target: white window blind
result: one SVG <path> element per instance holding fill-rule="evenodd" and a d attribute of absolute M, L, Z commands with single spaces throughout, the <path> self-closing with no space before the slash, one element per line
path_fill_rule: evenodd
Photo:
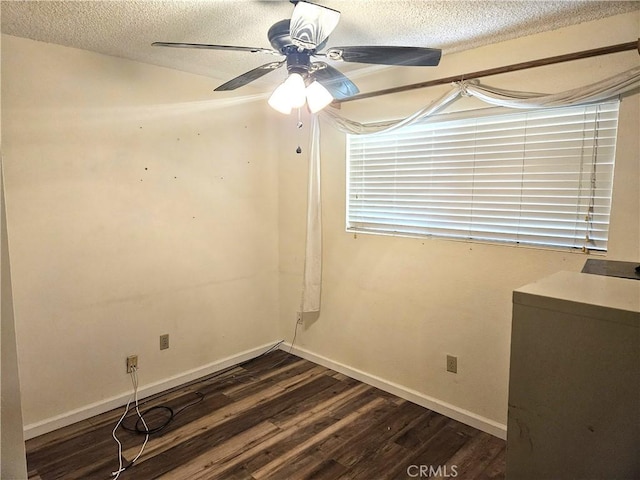
<path fill-rule="evenodd" d="M 462 118 L 449 119 L 445 116 L 384 134 L 347 135 L 347 231 L 416 236 L 432 236 L 483 241 L 606 251 L 607 245 L 619 101 L 598 104 L 499 114 L 470 112 Z"/>

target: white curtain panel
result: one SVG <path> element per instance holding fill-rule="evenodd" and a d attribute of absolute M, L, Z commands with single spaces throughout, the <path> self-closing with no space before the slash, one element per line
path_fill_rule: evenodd
<path fill-rule="evenodd" d="M 300 312 L 305 313 L 316 312 L 320 311 L 322 275 L 322 233 L 320 159 L 320 129 L 317 115 L 312 115 L 308 185 L 307 225 L 302 297 Z"/>
<path fill-rule="evenodd" d="M 567 106 L 588 103 L 602 100 L 623 94 L 640 86 L 640 67 L 636 67 L 622 73 L 593 84 L 554 94 L 550 94 L 504 90 L 484 85 L 476 81 L 454 82 L 452 90 L 422 109 L 403 119 L 386 122 L 364 124 L 342 117 L 336 109 L 328 108 L 321 112 L 322 118 L 339 130 L 354 135 L 379 133 L 386 132 L 420 121 L 436 113 L 462 96 L 473 96 L 489 104 L 512 108 L 528 109 Z"/>
<path fill-rule="evenodd" d="M 460 97 L 462 91 L 460 87 L 456 86 L 444 95 L 411 115 L 403 119 L 390 121 L 364 124 L 346 118 L 340 115 L 337 109 L 329 107 L 319 113 L 321 116 L 337 129 L 346 133 L 360 135 L 387 132 L 412 124 L 433 115 Z"/>
<path fill-rule="evenodd" d="M 473 96 L 489 104 L 512 108 L 526 109 L 569 106 L 605 100 L 612 97 L 620 95 L 638 87 L 640 83 L 640 66 L 593 84 L 554 94 L 549 94 L 513 91 L 494 88 L 482 85 L 478 82 L 462 82 L 456 86 L 470 96 Z"/>
<path fill-rule="evenodd" d="M 550 94 L 507 90 L 490 87 L 473 80 L 454 83 L 452 89 L 447 93 L 413 114 L 401 120 L 364 124 L 346 118 L 340 115 L 336 109 L 328 108 L 321 112 L 320 116 L 335 128 L 346 133 L 359 135 L 386 132 L 412 124 L 433 115 L 462 96 L 473 96 L 489 104 L 519 109 L 567 106 L 600 101 L 626 93 L 640 86 L 640 67 L 636 67 L 622 73 L 593 84 L 558 93 Z M 321 301 L 322 269 L 322 232 L 320 176 L 320 131 L 318 115 L 312 117 L 308 188 L 307 227 L 301 308 L 301 312 L 319 312 Z"/>

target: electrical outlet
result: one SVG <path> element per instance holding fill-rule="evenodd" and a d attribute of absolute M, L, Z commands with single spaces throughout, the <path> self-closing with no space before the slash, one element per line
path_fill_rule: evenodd
<path fill-rule="evenodd" d="M 446 370 L 449 372 L 453 373 L 457 373 L 457 356 L 447 355 L 446 360 Z"/>
<path fill-rule="evenodd" d="M 135 367 L 136 371 L 138 368 L 138 356 L 136 355 L 132 355 L 127 357 L 126 362 L 126 370 L 127 374 L 132 372 Z"/>
<path fill-rule="evenodd" d="M 160 336 L 160 350 L 168 349 L 169 347 L 169 334 L 164 334 Z"/>

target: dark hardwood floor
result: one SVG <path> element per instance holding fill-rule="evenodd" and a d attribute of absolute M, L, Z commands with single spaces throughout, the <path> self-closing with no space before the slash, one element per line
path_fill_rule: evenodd
<path fill-rule="evenodd" d="M 152 435 L 143 454 L 133 466 L 121 473 L 119 479 L 145 480 L 158 478 L 184 480 L 207 479 L 311 479 L 372 480 L 422 478 L 503 479 L 505 469 L 505 442 L 497 438 L 333 371 L 281 351 L 275 351 L 222 373 L 210 376 L 145 400 L 140 411 L 156 405 L 168 406 L 175 412 L 174 419 L 161 431 Z M 117 445 L 110 434 L 123 412 L 121 408 L 27 441 L 28 479 L 109 479 L 118 468 Z M 134 459 L 145 437 L 119 428 L 118 433 L 126 460 Z M 168 409 L 156 409 L 148 414 L 149 430 L 162 424 L 168 416 Z M 134 427 L 136 418 L 130 415 L 124 423 L 129 429 Z"/>

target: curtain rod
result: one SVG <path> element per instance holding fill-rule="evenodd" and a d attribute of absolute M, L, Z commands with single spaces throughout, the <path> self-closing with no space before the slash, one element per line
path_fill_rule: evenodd
<path fill-rule="evenodd" d="M 358 100 L 433 86 L 452 83 L 463 79 L 468 80 L 542 66 L 554 64 L 597 56 L 637 49 L 640 55 L 640 38 L 636 41 L 630 42 L 604 47 L 530 61 L 478 71 L 461 75 L 456 75 L 429 81 L 386 89 L 356 95 L 340 100 L 333 102 L 337 104 Z"/>

